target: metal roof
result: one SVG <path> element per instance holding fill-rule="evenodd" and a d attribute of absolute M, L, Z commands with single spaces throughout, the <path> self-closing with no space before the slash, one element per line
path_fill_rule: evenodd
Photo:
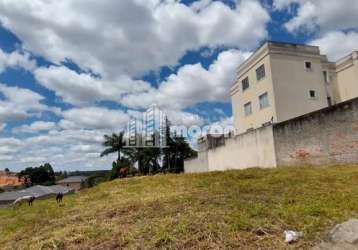
<path fill-rule="evenodd" d="M 80 183 L 86 180 L 89 177 L 83 176 L 72 176 L 70 177 L 69 177 L 59 181 L 56 182 L 58 183 Z"/>
<path fill-rule="evenodd" d="M 39 186 L 34 186 L 29 188 L 17 191 L 8 192 L 0 193 L 0 202 L 9 201 L 13 201 L 17 199 L 18 198 L 25 196 L 33 196 L 37 198 L 39 198 L 53 194 L 56 194 L 61 193 L 66 194 L 72 191 L 71 189 L 60 185 L 48 186 L 43 186 L 37 185 Z"/>

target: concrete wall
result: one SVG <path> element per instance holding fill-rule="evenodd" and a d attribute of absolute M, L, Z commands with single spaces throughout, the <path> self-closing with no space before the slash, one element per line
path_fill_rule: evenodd
<path fill-rule="evenodd" d="M 198 158 L 186 161 L 185 162 L 185 173 L 229 170 L 234 169 L 243 169 L 251 167 L 275 167 L 276 165 L 272 126 L 267 126 L 225 140 L 225 145 L 205 151 L 198 152 Z"/>
<path fill-rule="evenodd" d="M 352 164 L 358 163 L 358 98 L 354 100 L 339 104 L 335 106 L 302 116 L 289 121 L 274 125 L 273 131 L 275 143 L 275 147 L 277 162 L 277 166 L 286 166 L 307 164 L 312 165 Z"/>
<path fill-rule="evenodd" d="M 226 140 L 225 145 L 208 151 L 208 159 L 209 171 L 217 171 L 235 169 L 243 169 L 251 167 L 275 167 L 276 165 L 273 137 L 272 126 L 267 126 L 237 136 Z"/>
<path fill-rule="evenodd" d="M 185 162 L 185 172 L 195 172 L 218 171 L 233 169 L 242 169 L 252 167 L 269 167 L 303 165 L 324 165 L 347 164 L 358 164 L 358 98 L 327 108 L 290 120 L 244 133 L 235 137 L 225 140 L 225 145 L 199 152 L 199 158 Z"/>
<path fill-rule="evenodd" d="M 209 171 L 208 162 L 208 151 L 201 151 L 203 152 L 198 152 L 198 157 L 196 158 L 190 159 L 185 161 L 184 168 L 185 173 L 198 173 L 207 172 Z"/>

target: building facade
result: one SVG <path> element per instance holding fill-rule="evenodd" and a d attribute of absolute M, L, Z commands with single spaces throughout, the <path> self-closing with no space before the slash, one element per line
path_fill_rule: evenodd
<path fill-rule="evenodd" d="M 245 62 L 238 69 L 238 77 L 231 91 L 234 124 L 238 134 L 273 123 L 279 123 L 353 98 L 358 96 L 358 85 L 357 81 L 358 73 L 358 53 L 354 52 L 350 55 L 335 63 L 329 62 L 326 56 L 321 54 L 319 47 L 315 46 L 291 44 L 272 42 L 267 42 L 261 47 Z"/>
<path fill-rule="evenodd" d="M 231 90 L 233 116 L 236 133 L 225 139 L 207 136 L 199 139 L 198 144 L 198 157 L 185 162 L 185 172 L 189 173 L 236 169 L 243 169 L 251 167 L 268 167 L 287 166 L 304 164 L 313 165 L 348 164 L 358 164 L 358 52 L 353 52 L 349 55 L 336 62 L 330 62 L 325 55 L 321 55 L 319 47 L 315 46 L 270 42 L 266 42 L 237 69 L 238 76 Z M 220 143 L 215 142 L 220 139 Z"/>
<path fill-rule="evenodd" d="M 343 102 L 349 100 L 358 96 L 358 52 L 356 51 L 343 58 L 332 65 L 331 66 L 332 78 L 333 91 L 334 91 L 337 102 Z"/>

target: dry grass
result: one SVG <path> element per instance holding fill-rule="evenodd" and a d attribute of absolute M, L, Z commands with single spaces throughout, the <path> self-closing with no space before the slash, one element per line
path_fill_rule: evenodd
<path fill-rule="evenodd" d="M 183 249 L 307 249 L 324 237 L 329 229 L 335 224 L 353 217 L 358 217 L 358 167 L 352 166 L 312 168 L 308 167 L 273 169 L 265 170 L 259 169 L 184 175 L 163 175 L 133 178 L 105 183 L 97 187 L 66 197 L 64 206 L 58 207 L 53 200 L 36 201 L 33 208 L 23 207 L 14 211 L 10 209 L 0 209 L 0 248 L 7 249 Z M 297 243 L 289 246 L 283 242 L 283 232 L 287 229 L 304 231 L 304 238 Z"/>

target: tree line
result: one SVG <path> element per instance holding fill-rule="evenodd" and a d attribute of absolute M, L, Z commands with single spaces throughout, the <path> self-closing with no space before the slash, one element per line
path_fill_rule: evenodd
<path fill-rule="evenodd" d="M 55 173 L 51 165 L 52 164 L 47 163 L 38 167 L 29 167 L 17 174 L 19 178 L 24 178 L 25 184 L 26 186 L 37 185 L 54 185 L 56 180 L 56 178 Z"/>

